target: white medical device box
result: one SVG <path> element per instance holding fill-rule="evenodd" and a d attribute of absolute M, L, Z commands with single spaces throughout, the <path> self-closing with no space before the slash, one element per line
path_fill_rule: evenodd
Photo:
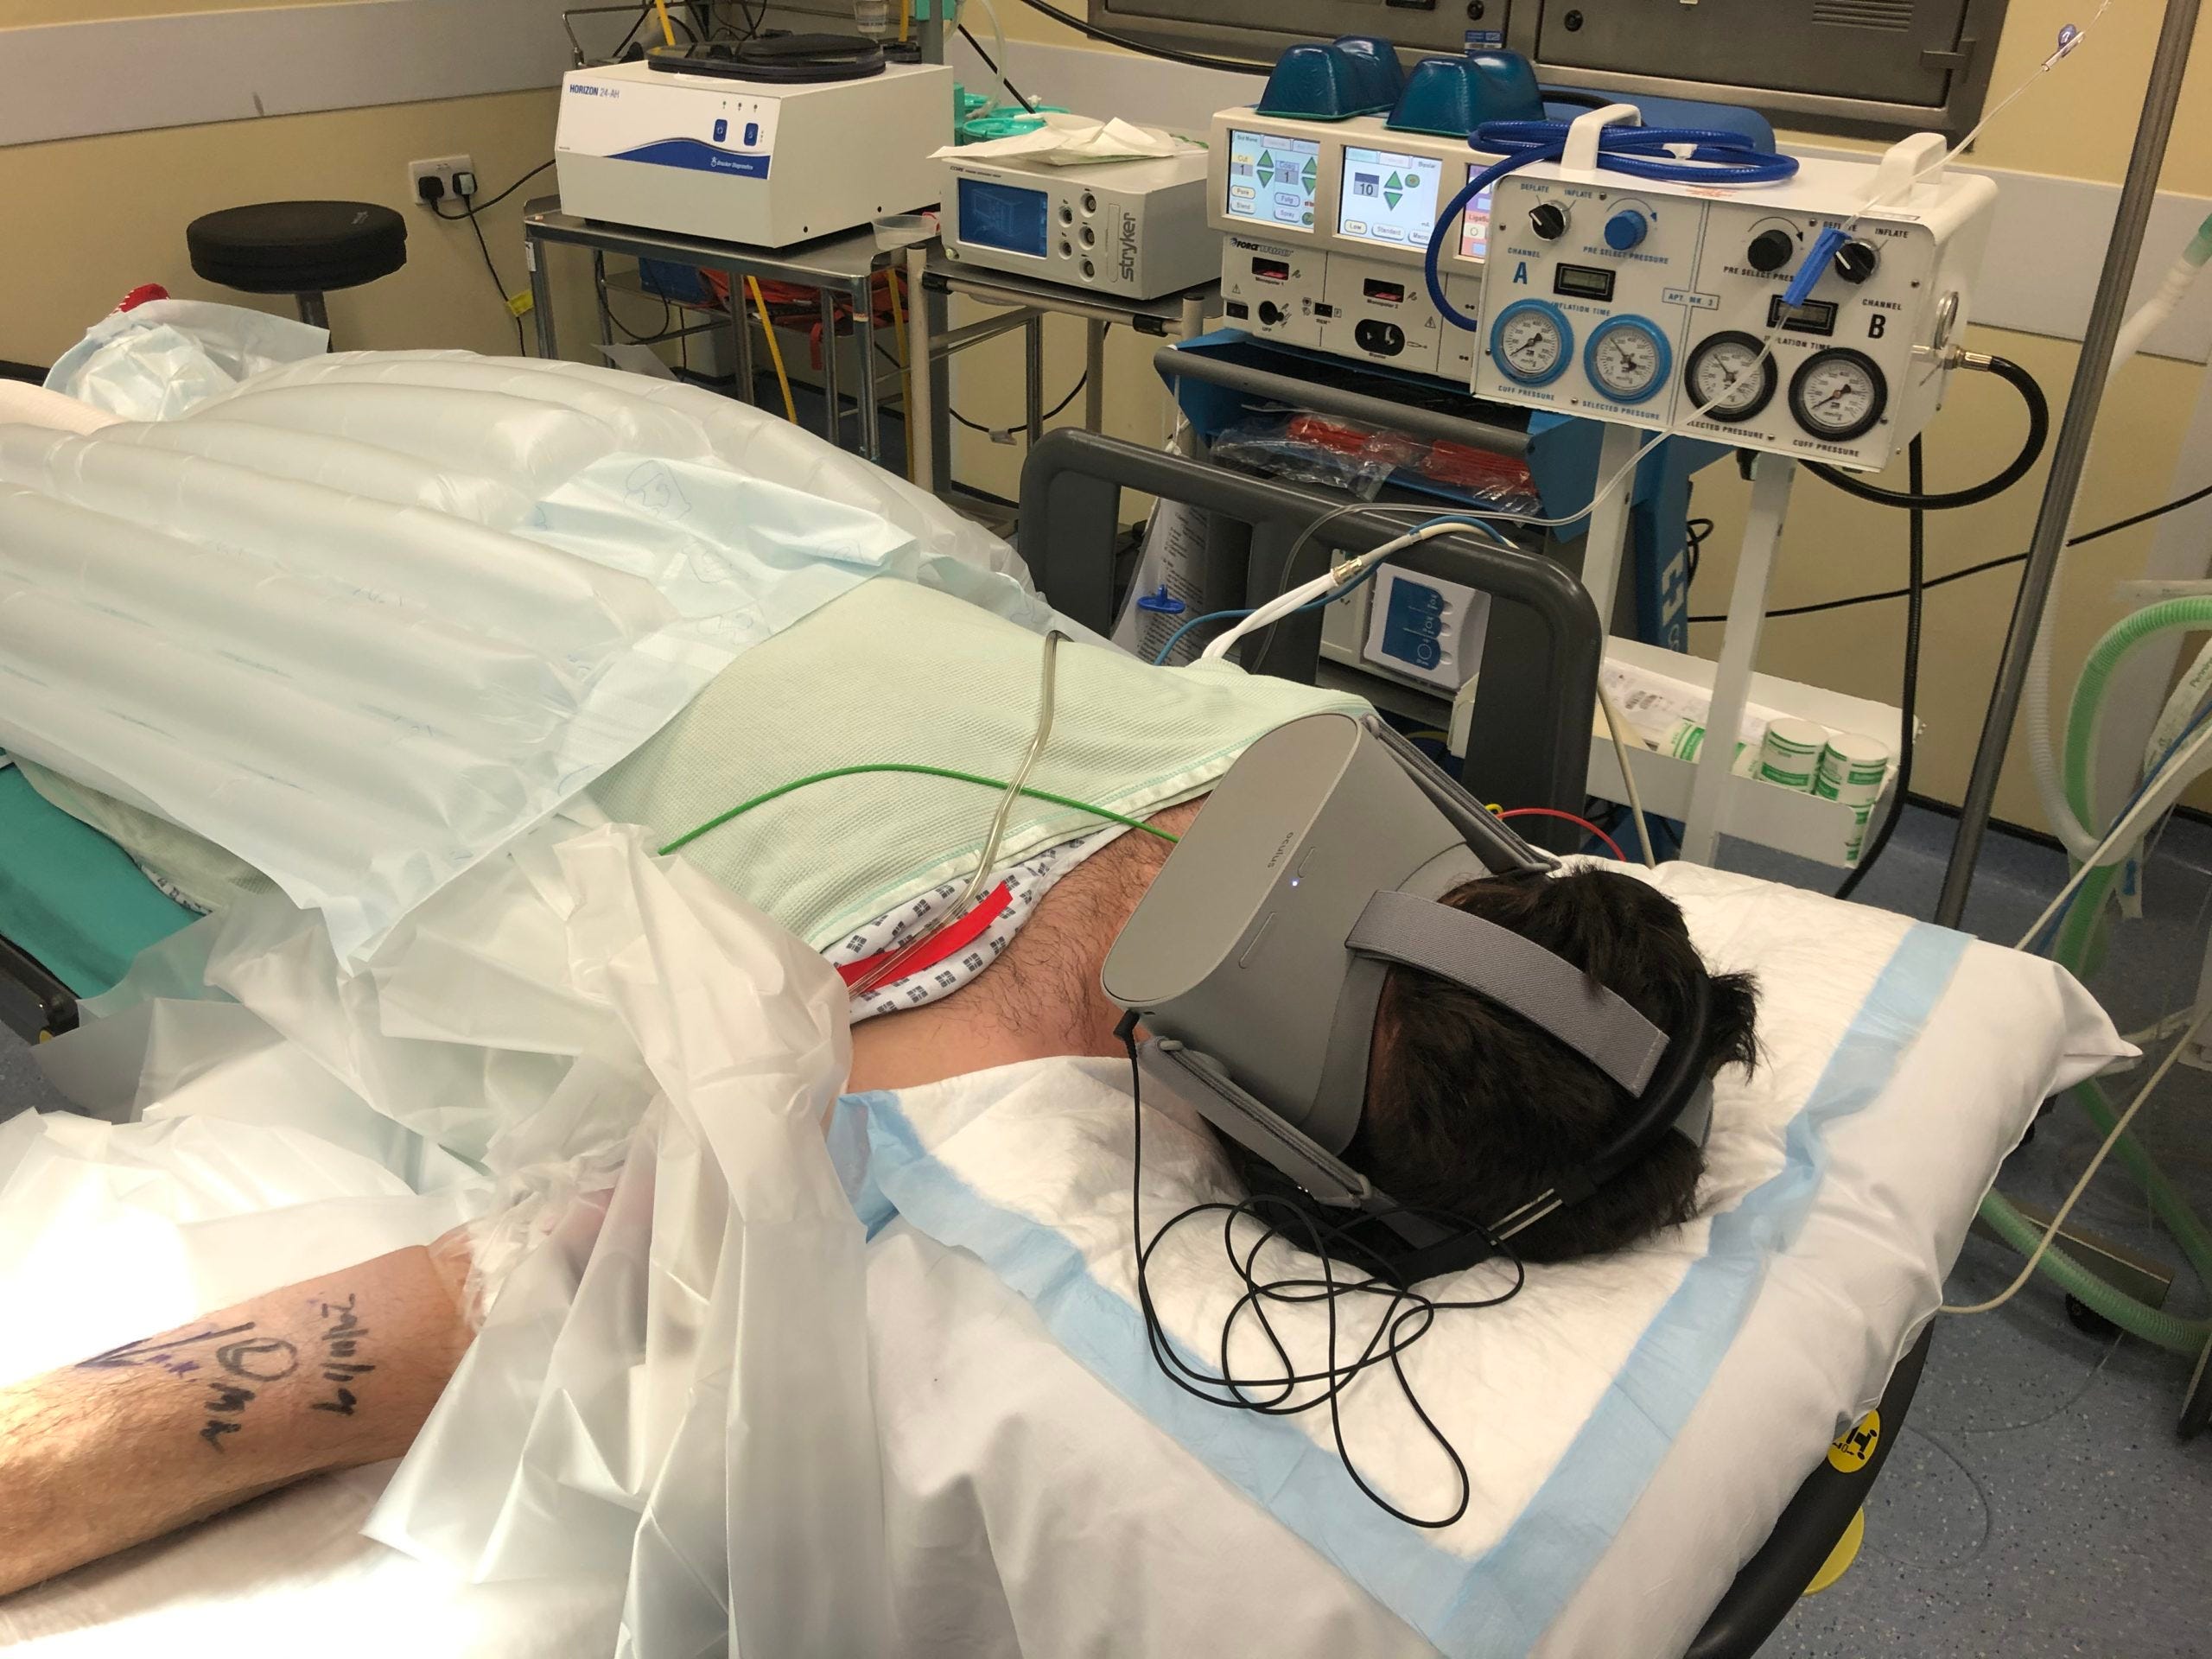
<path fill-rule="evenodd" d="M 1490 613 L 1491 595 L 1446 580 L 1384 568 L 1372 586 L 1361 659 L 1394 674 L 1454 692 L 1479 671 Z"/>
<path fill-rule="evenodd" d="M 941 243 L 946 258 L 1130 298 L 1152 299 L 1208 282 L 1215 273 L 1218 246 L 1207 231 L 1206 192 L 1209 153 L 1195 149 L 1168 157 L 1058 167 L 1019 157 L 970 158 L 955 156 L 941 161 Z"/>
<path fill-rule="evenodd" d="M 936 201 L 942 173 L 930 155 L 951 141 L 953 70 L 940 65 L 892 65 L 877 75 L 855 80 L 779 84 L 661 70 L 640 61 L 566 73 L 555 138 L 558 186 L 563 210 L 583 218 L 760 247 L 779 247 L 851 230 L 887 213 L 909 211 Z"/>
<path fill-rule="evenodd" d="M 1427 294 L 1422 267 L 1427 244 L 1440 209 L 1491 156 L 1470 149 L 1465 137 L 1391 130 L 1379 115 L 1325 123 L 1262 115 L 1249 106 L 1217 111 L 1210 135 L 1211 165 L 1207 183 L 1208 223 L 1223 236 L 1220 251 L 1224 309 L 1232 324 L 1260 338 L 1465 383 L 1474 370 L 1476 336 L 1446 326 Z M 1455 226 L 1440 257 L 1440 280 L 1453 306 L 1471 313 L 1478 302 L 1489 223 L 1487 203 L 1479 199 Z"/>
<path fill-rule="evenodd" d="M 1926 425 L 1940 405 L 1988 236 L 1997 189 L 1987 177 L 1942 171 L 1940 138 L 1907 139 L 1878 164 L 1807 159 L 1787 183 L 1740 189 L 1664 183 L 1541 163 L 1508 175 L 1495 187 L 1474 391 L 1485 398 L 1861 469 L 1878 469 Z M 1824 226 L 1846 229 L 1847 239 L 1794 310 L 1783 297 Z M 1754 372 L 1745 372 L 1771 338 L 1771 357 Z"/>

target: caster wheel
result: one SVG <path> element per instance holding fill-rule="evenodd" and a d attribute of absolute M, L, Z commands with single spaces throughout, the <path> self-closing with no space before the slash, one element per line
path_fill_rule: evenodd
<path fill-rule="evenodd" d="M 2184 1440 L 2192 1440 L 2202 1432 L 2212 1420 L 2212 1344 L 2200 1354 L 2192 1376 L 2177 1425 L 2178 1437 Z"/>
<path fill-rule="evenodd" d="M 2070 1324 L 2086 1334 L 2101 1338 L 2109 1338 L 2120 1333 L 2121 1328 L 2072 1295 L 2069 1295 L 2064 1305 Z"/>

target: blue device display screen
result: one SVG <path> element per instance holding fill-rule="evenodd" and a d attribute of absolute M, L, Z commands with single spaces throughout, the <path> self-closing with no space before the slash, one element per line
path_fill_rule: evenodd
<path fill-rule="evenodd" d="M 1048 203 L 1045 192 L 964 177 L 958 180 L 959 232 L 963 240 L 983 246 L 1043 258 L 1047 251 Z"/>

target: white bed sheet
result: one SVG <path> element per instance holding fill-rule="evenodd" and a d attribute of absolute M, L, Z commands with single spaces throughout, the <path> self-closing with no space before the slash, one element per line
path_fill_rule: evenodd
<path fill-rule="evenodd" d="M 980 1659 L 1018 1653 L 1376 1655 L 1433 1651 L 1406 1624 L 1066 1353 L 1027 1302 L 979 1260 L 898 1221 L 880 1231 L 867 1258 L 868 1322 L 899 1652 Z M 1853 1179 L 1825 1180 L 1669 1452 L 1534 1650 L 1548 1656 L 1677 1651 L 1764 1534 L 1837 1423 L 1869 1402 L 1927 1311 L 1987 1174 L 2047 1089 L 2123 1051 L 2106 1021 L 2063 974 L 1979 945 L 1967 949 L 1934 1016 L 1942 1040 L 1914 1043 L 1875 1102 L 1824 1127 L 1825 1155 Z M 380 1471 L 310 1484 L 0 1603 L 0 1643 L 34 1656 L 141 1653 L 149 1642 L 194 1651 L 199 1633 L 244 1626 L 315 1630 L 340 1652 L 611 1654 L 623 1586 L 573 1578 L 470 1586 L 381 1545 L 346 1536 L 385 1481 Z M 159 1306 L 131 1306 L 114 1341 L 315 1268 L 296 1255 L 240 1249 L 238 1228 L 290 1228 L 308 1214 L 333 1262 L 394 1247 L 393 1206 L 425 1205 L 412 1223 L 428 1237 L 451 1218 L 455 1189 L 408 1199 L 373 1155 L 308 1157 L 319 1202 L 278 1212 L 271 1192 L 214 1179 L 215 1163 L 177 1156 L 186 1143 L 175 1121 L 107 1131 L 63 1123 L 0 1125 L 0 1142 L 61 1137 L 80 1182 L 110 1207 L 77 1210 L 94 1241 L 136 1228 L 129 1262 L 102 1248 L 0 1263 L 0 1306 L 37 1273 L 47 1306 L 92 1306 L 150 1262 L 207 1258 L 206 1241 L 225 1236 L 221 1275 L 171 1272 Z M 1900 937 L 1900 920 L 1707 872 L 1679 869 L 1667 884 L 1692 903 L 1694 931 L 1728 963 L 1802 975 L 1840 927 Z M 1919 1266 L 1872 1294 L 1804 1274 L 1864 1236 Z M 1770 1068 L 1815 1077 L 1832 1057 L 1769 1027 Z M 227 1144 L 271 1133 L 268 1123 L 183 1119 Z M 1804 1341 L 1806 1297 L 1834 1303 L 1830 1339 Z M 331 1185 L 352 1169 L 359 1197 Z M 0 1155 L 0 1203 L 12 1161 Z"/>

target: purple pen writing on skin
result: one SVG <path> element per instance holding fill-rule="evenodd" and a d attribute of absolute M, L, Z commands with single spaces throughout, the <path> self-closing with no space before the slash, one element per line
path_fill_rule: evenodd
<path fill-rule="evenodd" d="M 120 1345 L 79 1363 L 76 1370 L 106 1370 L 134 1368 L 144 1364 L 162 1364 L 175 1370 L 174 1351 L 242 1335 L 256 1328 L 251 1321 L 232 1326 L 200 1331 L 178 1336 L 149 1338 Z M 196 1362 L 181 1362 L 196 1369 Z"/>

